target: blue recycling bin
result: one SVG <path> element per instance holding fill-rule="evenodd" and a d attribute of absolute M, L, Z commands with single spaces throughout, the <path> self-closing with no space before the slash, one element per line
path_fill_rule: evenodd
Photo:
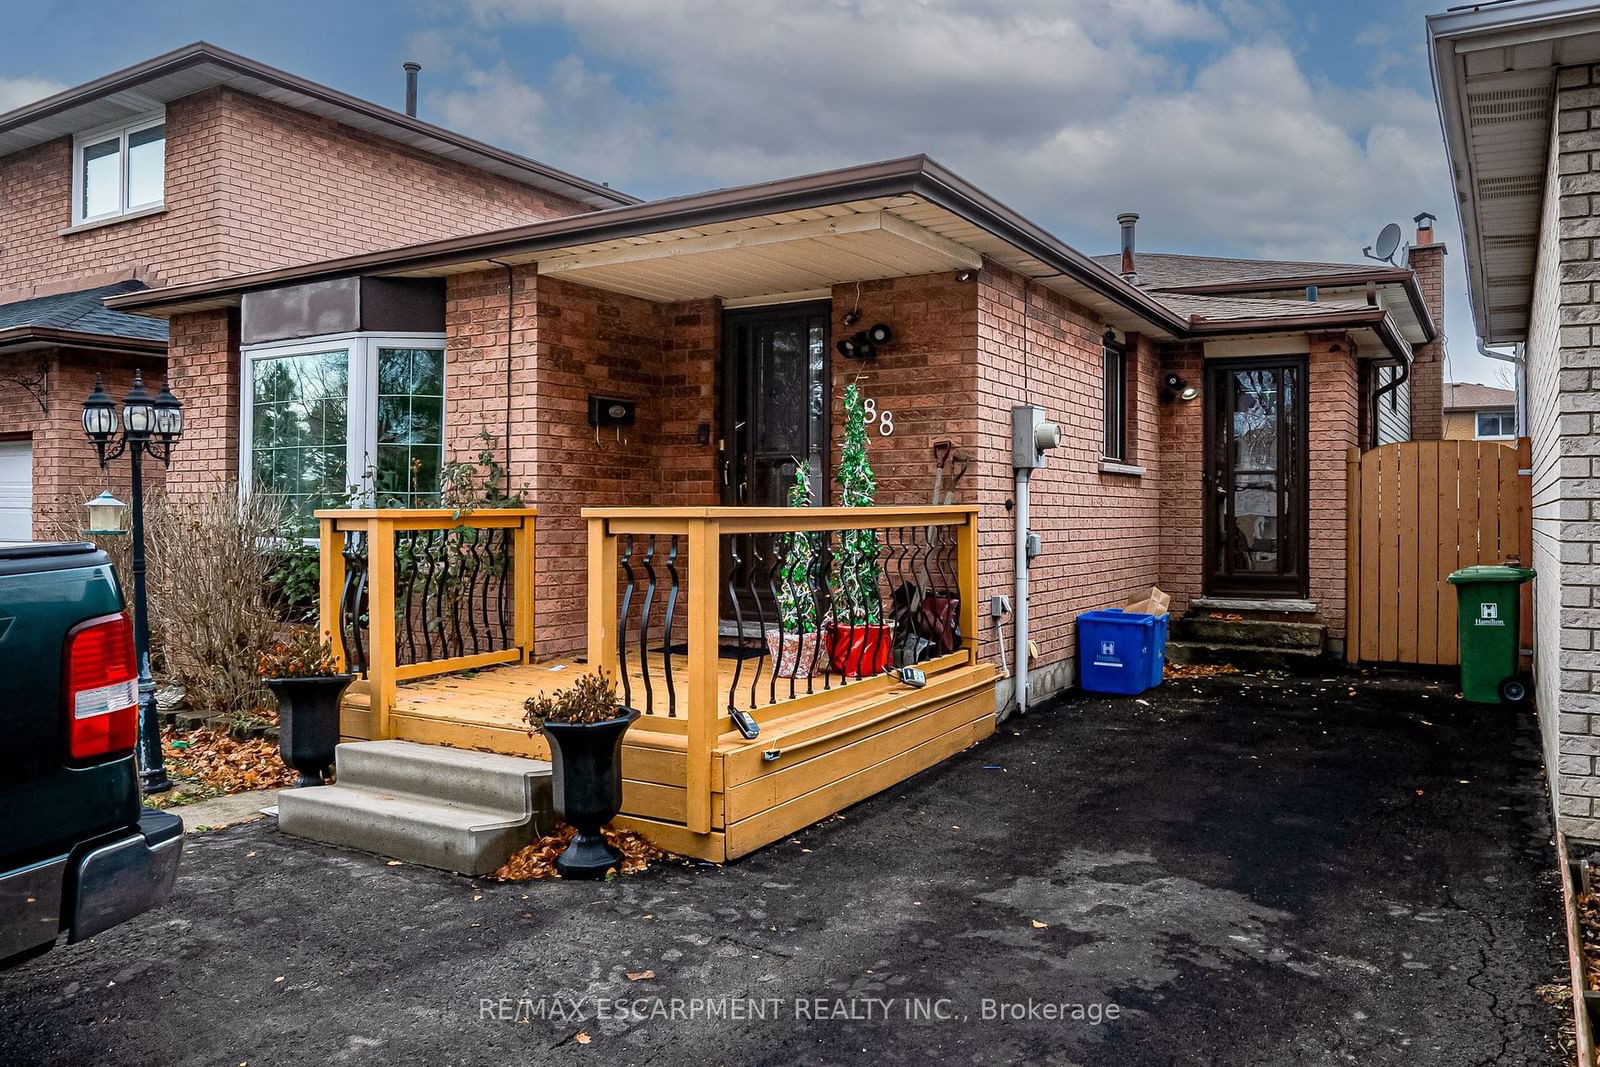
<path fill-rule="evenodd" d="M 1118 610 L 1085 612 L 1077 617 L 1080 687 L 1088 691 L 1134 696 L 1160 684 L 1163 678 L 1168 616 L 1129 613 Z"/>

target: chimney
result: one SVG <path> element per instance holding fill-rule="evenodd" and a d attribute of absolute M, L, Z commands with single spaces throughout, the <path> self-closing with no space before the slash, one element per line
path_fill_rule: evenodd
<path fill-rule="evenodd" d="M 1118 215 L 1117 220 L 1120 226 L 1121 240 L 1121 256 L 1120 273 L 1123 279 L 1135 285 L 1140 284 L 1135 264 L 1135 226 L 1139 218 L 1137 213 L 1127 212 Z"/>
<path fill-rule="evenodd" d="M 1426 212 L 1422 212 L 1415 216 L 1416 231 L 1414 244 L 1418 246 L 1426 246 L 1434 243 L 1433 226 L 1436 216 Z"/>
<path fill-rule="evenodd" d="M 417 96 L 418 74 L 421 69 L 421 65 L 413 61 L 408 61 L 403 64 L 406 79 L 405 96 L 405 113 L 412 118 L 417 116 Z"/>

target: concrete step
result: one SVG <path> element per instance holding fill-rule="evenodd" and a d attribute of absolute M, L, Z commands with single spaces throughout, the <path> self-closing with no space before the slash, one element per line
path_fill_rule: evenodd
<path fill-rule="evenodd" d="M 1243 670 L 1269 670 L 1312 673 L 1325 672 L 1332 661 L 1320 650 L 1226 643 L 1169 640 L 1166 650 L 1166 661 L 1176 664 L 1193 664 L 1230 665 Z"/>
<path fill-rule="evenodd" d="M 547 799 L 551 769 L 549 762 L 403 741 L 387 740 L 340 744 L 336 751 L 337 780 L 340 785 L 383 789 L 453 803 L 497 809 L 531 810 L 541 787 Z"/>
<path fill-rule="evenodd" d="M 505 863 L 511 854 L 554 827 L 548 762 L 394 741 L 343 743 L 337 750 L 338 783 L 334 785 L 281 791 L 278 795 L 278 828 L 286 834 L 469 875 L 487 874 Z"/>
<path fill-rule="evenodd" d="M 1326 647 L 1326 627 L 1313 622 L 1294 622 L 1251 619 L 1218 619 L 1203 615 L 1191 615 L 1178 620 L 1174 626 L 1174 635 L 1178 640 L 1208 644 L 1226 644 L 1305 651 L 1319 655 Z"/>

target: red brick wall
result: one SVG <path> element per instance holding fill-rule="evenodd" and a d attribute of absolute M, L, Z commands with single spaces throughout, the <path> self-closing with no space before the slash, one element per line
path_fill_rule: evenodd
<path fill-rule="evenodd" d="M 1204 415 L 1206 402 L 1203 349 L 1201 345 L 1163 345 L 1160 363 L 1160 374 L 1175 373 L 1203 392 L 1192 401 L 1167 400 L 1159 406 L 1160 443 L 1163 460 L 1160 469 L 1162 511 L 1159 586 L 1172 596 L 1171 612 L 1175 618 L 1187 611 L 1191 600 L 1203 595 L 1204 537 L 1205 514 L 1203 486 L 1205 459 Z"/>
<path fill-rule="evenodd" d="M 0 285 L 6 288 L 44 280 L 92 275 L 138 267 L 170 284 L 530 222 L 587 210 L 583 205 L 299 111 L 232 90 L 215 87 L 167 105 L 167 164 L 163 213 L 62 235 L 71 224 L 71 137 L 66 137 L 0 158 L 0 234 Z"/>
<path fill-rule="evenodd" d="M 1352 342 L 1345 336 L 1317 336 L 1310 339 L 1308 401 L 1309 441 L 1309 532 L 1308 545 L 1310 598 L 1317 603 L 1320 617 L 1327 626 L 1330 639 L 1343 642 L 1345 631 L 1347 507 L 1346 484 L 1347 449 L 1358 444 L 1359 370 Z"/>
<path fill-rule="evenodd" d="M 184 404 L 185 433 L 173 450 L 169 487 L 174 494 L 197 493 L 238 476 L 240 370 L 237 314 L 223 309 L 175 316 L 170 325 L 167 370 L 173 391 Z"/>
<path fill-rule="evenodd" d="M 1415 273 L 1439 334 L 1432 342 L 1414 346 L 1409 388 L 1411 405 L 1411 436 L 1413 440 L 1436 440 L 1442 437 L 1442 389 L 1444 362 L 1444 247 L 1441 243 L 1410 248 L 1409 264 Z"/>
<path fill-rule="evenodd" d="M 1158 581 L 1161 544 L 1163 451 L 1158 434 L 1158 368 L 1153 346 L 1140 341 L 1131 346 L 1130 399 L 1137 416 L 1130 426 L 1130 453 L 1148 469 L 1142 476 L 1102 473 L 1102 323 L 1094 314 L 1036 286 L 1029 286 L 1025 332 L 1023 285 L 1018 275 L 990 266 L 978 280 L 978 479 L 975 497 L 984 504 L 980 577 L 982 598 L 1012 591 L 1014 521 L 1004 505 L 1013 493 L 1010 445 L 1011 406 L 1025 402 L 1038 403 L 1064 430 L 1063 446 L 1047 455 L 1047 466 L 1031 476 L 1032 528 L 1042 536 L 1045 550 L 1030 568 L 1030 631 L 1040 648 L 1039 667 L 1076 659 L 1074 619 L 1082 611 L 1122 605 L 1131 594 Z M 983 654 L 998 655 L 992 626 L 986 629 Z"/>

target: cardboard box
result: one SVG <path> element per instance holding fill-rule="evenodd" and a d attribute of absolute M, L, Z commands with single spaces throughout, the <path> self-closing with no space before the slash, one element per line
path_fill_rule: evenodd
<path fill-rule="evenodd" d="M 1130 613 L 1157 615 L 1166 614 L 1170 605 L 1171 597 L 1155 586 L 1151 586 L 1147 592 L 1138 595 L 1123 606 L 1122 611 Z"/>

